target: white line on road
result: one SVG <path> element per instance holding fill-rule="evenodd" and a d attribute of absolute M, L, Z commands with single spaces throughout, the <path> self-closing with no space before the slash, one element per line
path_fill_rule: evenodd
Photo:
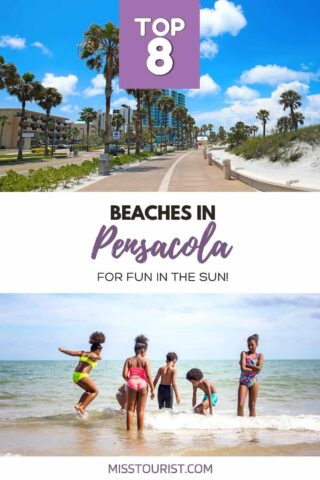
<path fill-rule="evenodd" d="M 171 166 L 168 170 L 163 178 L 159 187 L 158 192 L 168 192 L 170 182 L 175 169 L 180 162 L 182 160 L 191 153 L 194 153 L 192 152 L 187 152 L 176 160 Z"/>

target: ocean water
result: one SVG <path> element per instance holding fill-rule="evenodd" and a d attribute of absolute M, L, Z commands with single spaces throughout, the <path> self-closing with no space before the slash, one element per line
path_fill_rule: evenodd
<path fill-rule="evenodd" d="M 88 408 L 89 418 L 83 422 L 74 414 L 74 406 L 83 391 L 73 383 L 71 379 L 75 361 L 0 362 L 0 454 L 43 455 L 101 455 L 208 454 L 256 454 L 269 447 L 271 454 L 308 453 L 308 449 L 319 454 L 320 436 L 320 360 L 266 360 L 260 378 L 260 394 L 257 402 L 257 418 L 240 418 L 236 416 L 239 365 L 237 360 L 179 361 L 177 365 L 181 403 L 172 410 L 159 412 L 156 399 L 147 403 L 144 434 L 138 436 L 136 431 L 128 433 L 125 428 L 125 416 L 121 413 L 115 397 L 116 391 L 123 381 L 121 376 L 123 361 L 102 361 L 92 374 L 101 393 Z M 201 416 L 193 414 L 191 406 L 192 396 L 192 386 L 185 378 L 186 372 L 193 367 L 201 368 L 206 377 L 214 382 L 218 391 L 218 403 L 213 416 Z M 152 361 L 152 370 L 154 375 L 162 362 Z M 198 402 L 202 401 L 202 395 L 199 391 Z"/>

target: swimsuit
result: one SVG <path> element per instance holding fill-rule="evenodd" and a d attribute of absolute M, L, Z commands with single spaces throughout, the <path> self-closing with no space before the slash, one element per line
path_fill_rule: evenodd
<path fill-rule="evenodd" d="M 215 406 L 217 405 L 217 402 L 218 398 L 217 393 L 212 393 L 211 395 L 212 405 Z M 203 402 L 209 400 L 209 398 L 207 394 L 205 394 L 203 398 Z"/>
<path fill-rule="evenodd" d="M 160 384 L 158 390 L 158 399 L 159 409 L 165 408 L 169 408 L 172 409 L 173 403 L 173 389 L 171 385 Z"/>
<path fill-rule="evenodd" d="M 80 361 L 87 363 L 93 367 L 94 369 L 97 366 L 97 362 L 93 360 L 86 356 L 83 355 L 80 357 Z"/>
<path fill-rule="evenodd" d="M 136 391 L 140 390 L 148 385 L 144 368 L 140 367 L 131 367 L 129 371 L 129 378 L 127 384 L 128 387 Z M 132 378 L 135 377 L 137 378 Z"/>
<path fill-rule="evenodd" d="M 258 383 L 258 375 L 254 372 L 243 372 L 242 370 L 240 377 L 240 384 L 246 386 L 247 388 L 251 388 L 254 385 Z M 260 354 L 255 354 L 254 353 L 255 357 L 253 360 L 252 355 L 247 355 L 246 353 L 246 366 L 250 367 L 251 366 L 256 366 L 258 362 Z"/>
<path fill-rule="evenodd" d="M 89 377 L 89 373 L 79 372 L 73 372 L 73 379 L 74 383 L 78 383 L 81 379 Z M 87 363 L 93 368 L 95 368 L 97 366 L 97 362 L 96 362 L 89 358 L 83 355 L 80 357 L 80 361 L 86 363 Z"/>
<path fill-rule="evenodd" d="M 89 377 L 89 374 L 87 373 L 77 372 L 73 372 L 73 379 L 74 383 L 78 383 L 81 379 Z"/>

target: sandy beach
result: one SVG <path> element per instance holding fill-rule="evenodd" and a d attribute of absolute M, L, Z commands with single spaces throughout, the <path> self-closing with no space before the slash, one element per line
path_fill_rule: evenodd
<path fill-rule="evenodd" d="M 320 147 L 302 143 L 299 148 L 303 151 L 303 156 L 297 161 L 286 164 L 279 162 L 272 162 L 267 158 L 247 160 L 240 156 L 235 155 L 222 149 L 213 150 L 214 159 L 220 163 L 227 159 L 231 160 L 231 166 L 233 170 L 238 169 L 244 174 L 269 182 L 285 184 L 289 181 L 299 181 L 294 183 L 295 186 L 320 190 Z"/>

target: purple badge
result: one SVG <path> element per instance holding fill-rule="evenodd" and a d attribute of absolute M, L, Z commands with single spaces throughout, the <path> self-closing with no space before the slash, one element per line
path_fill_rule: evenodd
<path fill-rule="evenodd" d="M 200 88 L 200 15 L 199 0 L 120 0 L 120 69 L 119 78 L 120 88 L 135 89 L 162 88 L 175 89 Z"/>

